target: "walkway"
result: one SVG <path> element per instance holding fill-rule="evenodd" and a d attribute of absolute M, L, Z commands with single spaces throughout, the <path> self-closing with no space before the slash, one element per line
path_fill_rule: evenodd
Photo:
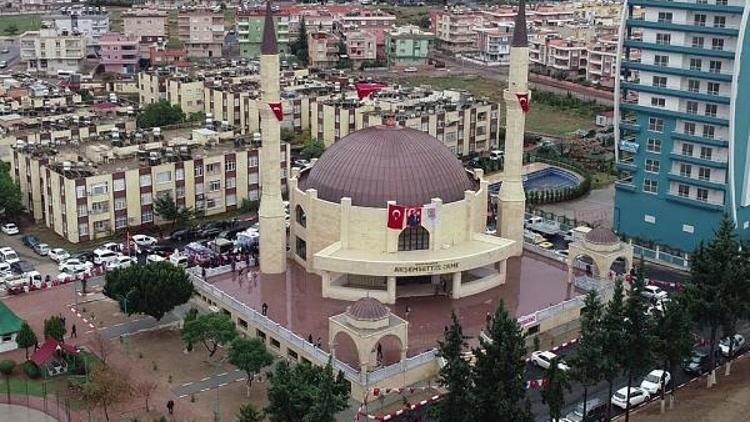
<path fill-rule="evenodd" d="M 17 405 L 0 404 L 0 421 L 25 422 L 52 422 L 59 420 L 40 411 L 23 406 Z"/>
<path fill-rule="evenodd" d="M 245 372 L 239 369 L 236 369 L 232 371 L 220 373 L 215 376 L 202 378 L 201 380 L 192 382 L 185 383 L 172 389 L 173 394 L 180 398 L 184 398 L 191 394 L 208 391 L 213 389 L 222 387 L 231 383 L 238 382 L 244 382 L 247 378 Z"/>

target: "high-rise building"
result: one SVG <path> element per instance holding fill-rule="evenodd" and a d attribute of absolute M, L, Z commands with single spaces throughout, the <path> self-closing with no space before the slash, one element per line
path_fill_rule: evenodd
<path fill-rule="evenodd" d="M 620 36 L 620 77 L 616 82 L 615 128 L 616 140 L 617 176 L 613 227 L 618 232 L 632 238 L 643 239 L 688 252 L 694 250 L 701 240 L 709 240 L 725 214 L 735 220 L 740 236 L 750 235 L 750 169 L 748 144 L 750 96 L 737 95 L 750 86 L 750 66 L 743 66 L 750 58 L 750 46 L 746 40 L 748 11 L 743 0 L 627 0 Z"/>

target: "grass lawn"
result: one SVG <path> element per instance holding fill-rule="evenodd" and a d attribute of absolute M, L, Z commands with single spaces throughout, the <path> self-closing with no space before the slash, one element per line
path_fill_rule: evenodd
<path fill-rule="evenodd" d="M 398 7 L 382 7 L 381 9 L 386 12 L 391 13 L 396 16 L 396 25 L 404 25 L 411 24 L 419 26 L 420 22 L 426 17 L 429 18 L 429 6 L 400 6 Z"/>
<path fill-rule="evenodd" d="M 38 30 L 41 26 L 41 20 L 40 15 L 15 15 L 13 16 L 4 16 L 0 17 L 0 35 L 9 35 L 5 32 L 8 27 L 16 26 L 17 30 L 16 35 L 19 35 L 26 31 L 31 31 Z"/>

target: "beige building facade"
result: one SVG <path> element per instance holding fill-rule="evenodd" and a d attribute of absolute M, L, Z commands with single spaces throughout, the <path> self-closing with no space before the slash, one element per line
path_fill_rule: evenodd
<path fill-rule="evenodd" d="M 123 33 L 126 35 L 132 35 L 140 37 L 167 37 L 168 15 L 166 11 L 151 9 L 133 9 L 122 13 L 123 27 Z"/>
<path fill-rule="evenodd" d="M 31 72 L 40 72 L 56 76 L 59 71 L 72 72 L 78 72 L 81 61 L 86 57 L 87 41 L 85 34 L 66 30 L 57 30 L 53 28 L 43 28 L 38 31 L 30 31 L 23 33 L 20 37 L 20 56 L 22 61 L 26 62 L 27 70 Z"/>
<path fill-rule="evenodd" d="M 178 34 L 179 38 L 183 43 L 187 52 L 188 57 L 197 58 L 206 58 L 221 57 L 224 39 L 224 17 L 223 12 L 215 12 L 209 9 L 193 8 L 182 8 L 178 15 Z"/>

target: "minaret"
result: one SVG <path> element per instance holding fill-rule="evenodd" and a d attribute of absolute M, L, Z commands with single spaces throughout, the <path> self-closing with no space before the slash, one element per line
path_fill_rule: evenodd
<path fill-rule="evenodd" d="M 523 146 L 525 125 L 525 114 L 521 104 L 523 98 L 528 99 L 530 94 L 528 90 L 528 68 L 529 54 L 525 10 L 525 0 L 520 0 L 517 14 L 510 52 L 510 64 L 508 82 L 508 87 L 503 94 L 506 107 L 506 129 L 504 171 L 501 190 L 498 198 L 497 227 L 496 235 L 514 240 L 522 244 L 524 229 L 525 194 L 522 179 Z"/>
<path fill-rule="evenodd" d="M 260 108 L 262 147 L 260 155 L 261 186 L 261 199 L 259 212 L 260 238 L 260 272 L 266 274 L 277 274 L 286 272 L 286 236 L 285 215 L 280 186 L 280 123 L 271 107 L 280 103 L 279 56 L 270 0 L 266 5 L 266 11 L 261 49 L 260 68 L 262 98 Z"/>

